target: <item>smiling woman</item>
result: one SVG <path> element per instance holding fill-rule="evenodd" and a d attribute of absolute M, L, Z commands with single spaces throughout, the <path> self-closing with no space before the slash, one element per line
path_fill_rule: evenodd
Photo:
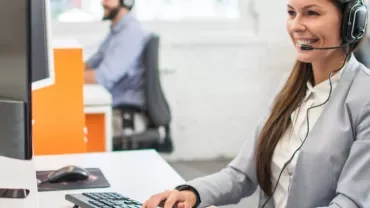
<path fill-rule="evenodd" d="M 217 173 L 190 181 L 171 190 L 154 195 L 144 203 L 143 208 L 154 208 L 165 200 L 165 208 L 171 208 L 176 202 L 179 208 L 217 206 L 237 203 L 243 198 L 252 195 L 259 187 L 260 193 L 259 208 L 360 208 L 369 207 L 370 201 L 368 193 L 370 182 L 367 178 L 370 166 L 370 97 L 368 90 L 370 86 L 370 70 L 356 60 L 352 52 L 364 36 L 367 23 L 367 9 L 361 0 L 288 0 L 286 28 L 296 50 L 296 63 L 287 78 L 278 88 L 276 95 L 267 109 L 267 115 L 263 116 L 256 128 L 252 138 L 248 138 L 237 157 L 225 168 Z"/>
<path fill-rule="evenodd" d="M 319 48 L 340 45 L 342 41 L 340 36 L 341 22 L 341 10 L 334 4 L 329 1 L 319 1 L 315 4 L 306 5 L 300 2 L 289 1 L 288 8 L 287 30 L 297 50 L 297 59 L 302 62 L 312 63 L 316 66 L 316 63 L 323 63 L 323 60 L 332 60 L 332 63 L 337 63 L 337 68 L 339 68 L 344 56 L 344 49 L 334 50 L 321 50 L 305 51 L 301 50 L 301 45 L 304 44 Z M 317 71 L 323 71 L 321 68 Z M 329 67 L 320 67 L 323 68 L 331 68 Z M 328 77 L 325 74 L 325 79 Z"/>
<path fill-rule="evenodd" d="M 339 80 L 346 64 L 357 42 L 363 37 L 363 33 L 352 41 L 347 35 L 348 21 L 357 18 L 358 23 L 352 25 L 363 31 L 368 21 L 361 22 L 367 15 L 367 11 L 360 13 L 364 7 L 360 1 L 351 1 L 347 4 L 343 4 L 340 0 L 313 0 L 309 1 L 301 0 L 288 0 L 287 11 L 288 15 L 286 24 L 286 28 L 296 49 L 297 61 L 283 89 L 275 99 L 275 104 L 272 109 L 271 115 L 262 129 L 257 146 L 256 155 L 257 178 L 261 187 L 266 194 L 274 197 L 274 201 L 277 207 L 283 207 L 287 204 L 290 182 L 283 182 L 291 180 L 297 161 L 297 156 L 310 132 L 310 124 L 314 125 L 323 110 Z M 285 134 L 292 129 L 301 137 L 301 143 L 295 148 L 290 148 L 289 154 L 285 156 L 279 152 L 289 147 L 278 146 L 278 142 L 283 142 L 292 136 Z M 340 45 L 347 42 L 354 43 L 343 47 L 339 47 L 329 50 L 302 50 L 302 45 L 308 46 L 312 48 L 326 48 Z M 307 99 L 312 90 L 322 101 L 310 103 Z M 302 124 L 304 118 L 308 122 L 303 124 L 307 129 L 301 127 L 295 130 L 295 122 Z M 346 12 L 357 9 L 360 16 L 347 16 L 356 14 Z M 325 82 L 329 77 L 329 88 L 324 90 Z M 314 111 L 309 119 L 308 114 L 311 109 Z M 286 167 L 288 172 L 283 172 Z"/>

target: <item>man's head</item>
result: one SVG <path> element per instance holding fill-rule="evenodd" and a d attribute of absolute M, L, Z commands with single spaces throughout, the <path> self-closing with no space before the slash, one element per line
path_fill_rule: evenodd
<path fill-rule="evenodd" d="M 126 13 L 131 10 L 134 5 L 135 1 L 133 0 L 102 0 L 102 5 L 104 9 L 104 15 L 103 19 L 106 20 L 111 20 L 115 19 L 120 12 L 120 11 L 124 10 Z"/>

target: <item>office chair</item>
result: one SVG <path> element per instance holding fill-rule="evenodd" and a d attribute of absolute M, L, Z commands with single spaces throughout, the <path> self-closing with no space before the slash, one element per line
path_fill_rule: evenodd
<path fill-rule="evenodd" d="M 159 71 L 159 37 L 153 34 L 152 34 L 147 42 L 142 55 L 143 64 L 145 69 L 144 74 L 145 81 L 144 88 L 144 93 L 146 101 L 146 105 L 145 108 L 137 106 L 127 105 L 122 105 L 118 107 L 122 115 L 122 135 L 114 138 L 113 141 L 113 150 L 149 149 L 155 149 L 159 152 L 164 152 L 169 153 L 173 151 L 173 147 L 170 128 L 171 118 L 171 113 L 169 105 L 162 90 Z M 144 116 L 146 121 L 145 125 L 146 129 L 137 133 L 135 124 L 140 116 Z"/>

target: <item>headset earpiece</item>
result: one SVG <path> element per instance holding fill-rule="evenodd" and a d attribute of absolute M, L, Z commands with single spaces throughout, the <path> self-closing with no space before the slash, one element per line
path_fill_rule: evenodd
<path fill-rule="evenodd" d="M 346 4 L 344 8 L 343 15 L 342 25 L 341 30 L 341 36 L 343 40 L 345 43 L 353 41 L 358 42 L 365 34 L 366 29 L 367 25 L 368 13 L 367 8 L 364 4 L 362 0 L 352 0 Z"/>
<path fill-rule="evenodd" d="M 135 0 L 120 0 L 121 6 L 122 6 L 130 10 L 132 9 L 135 3 Z"/>

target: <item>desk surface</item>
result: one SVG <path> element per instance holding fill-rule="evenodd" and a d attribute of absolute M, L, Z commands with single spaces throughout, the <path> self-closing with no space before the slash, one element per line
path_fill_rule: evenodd
<path fill-rule="evenodd" d="M 85 107 L 88 106 L 99 106 L 104 105 L 104 106 L 108 105 L 109 107 L 112 103 L 112 99 L 111 95 L 104 87 L 97 84 L 85 84 L 83 90 L 84 103 Z"/>
<path fill-rule="evenodd" d="M 44 192 L 39 192 L 39 208 L 71 208 L 72 204 L 65 200 L 65 194 L 70 193 L 77 193 L 93 191 L 114 191 L 140 201 L 144 201 L 153 194 L 169 189 L 173 189 L 177 185 L 184 183 L 184 181 L 172 168 L 156 151 L 149 150 L 137 151 L 119 152 L 86 154 L 51 156 L 39 156 L 35 157 L 35 166 L 37 171 L 46 170 L 55 170 L 67 165 L 75 165 L 87 168 L 94 167 L 100 168 L 111 185 L 111 188 L 88 190 L 90 189 L 84 189 L 68 191 Z"/>

